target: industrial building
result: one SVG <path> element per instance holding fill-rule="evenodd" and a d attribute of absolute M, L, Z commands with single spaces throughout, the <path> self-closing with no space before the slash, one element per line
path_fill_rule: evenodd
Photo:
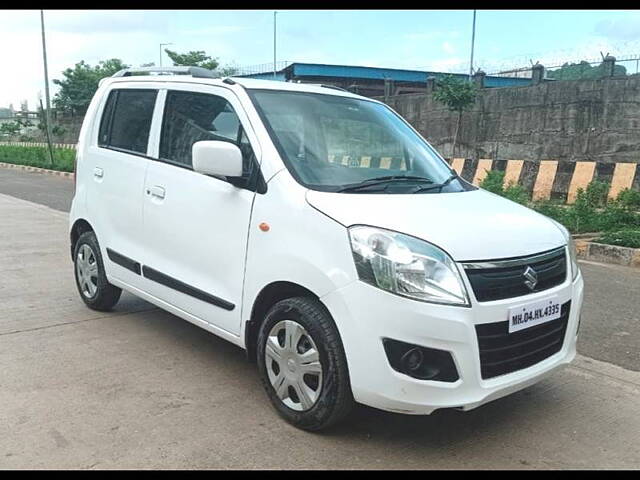
<path fill-rule="evenodd" d="M 257 71 L 248 73 L 244 72 L 236 76 L 306 83 L 317 83 L 331 85 L 343 88 L 358 94 L 373 97 L 425 92 L 429 78 L 438 79 L 446 75 L 468 79 L 468 74 L 423 71 L 372 67 L 303 63 L 290 63 L 276 71 L 268 71 L 267 64 Z M 483 86 L 488 88 L 497 87 L 526 86 L 531 84 L 531 78 L 521 78 L 485 75 L 483 79 Z"/>

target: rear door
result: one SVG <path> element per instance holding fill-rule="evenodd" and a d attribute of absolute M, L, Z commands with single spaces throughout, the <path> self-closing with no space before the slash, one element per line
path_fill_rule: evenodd
<path fill-rule="evenodd" d="M 139 259 L 144 248 L 144 236 L 142 224 L 142 204 L 145 173 L 149 161 L 147 157 L 152 119 L 158 93 L 158 89 L 115 85 L 105 97 L 99 112 L 100 122 L 96 122 L 94 135 L 84 159 L 90 164 L 90 176 L 87 198 L 87 207 L 91 223 L 96 231 L 108 274 L 132 285 L 139 284 L 140 265 L 132 259 Z"/>
<path fill-rule="evenodd" d="M 230 179 L 207 176 L 193 171 L 191 154 L 193 143 L 203 140 L 222 140 L 238 145 L 243 153 L 243 169 L 247 178 L 256 179 L 258 174 L 259 145 L 241 105 L 235 94 L 226 88 L 204 85 L 191 85 L 182 89 L 178 84 L 162 93 L 161 100 L 164 105 L 157 152 L 152 153 L 158 160 L 151 163 L 146 174 L 143 212 L 146 243 L 145 261 L 143 270 L 145 290 L 178 308 L 232 334 L 239 334 L 241 321 L 240 315 L 248 231 L 256 182 L 252 180 L 245 184 Z"/>

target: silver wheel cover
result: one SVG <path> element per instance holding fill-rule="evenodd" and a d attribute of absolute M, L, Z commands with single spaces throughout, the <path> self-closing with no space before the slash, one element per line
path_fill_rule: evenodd
<path fill-rule="evenodd" d="M 76 259 L 76 266 L 77 280 L 82 294 L 87 298 L 91 298 L 95 296 L 97 290 L 98 276 L 98 266 L 96 257 L 93 251 L 89 245 L 85 244 L 80 246 Z"/>
<path fill-rule="evenodd" d="M 282 320 L 273 326 L 267 338 L 265 348 L 265 364 L 269 379 L 278 397 L 286 406 L 294 410 L 301 411 L 309 410 L 316 402 L 321 392 L 323 372 L 317 347 L 310 335 L 302 325 L 292 320 Z"/>

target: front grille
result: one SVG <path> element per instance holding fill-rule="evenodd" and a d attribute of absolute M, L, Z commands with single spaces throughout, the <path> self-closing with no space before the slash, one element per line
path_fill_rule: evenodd
<path fill-rule="evenodd" d="M 524 258 L 476 263 L 462 263 L 478 302 L 497 300 L 515 297 L 545 290 L 561 284 L 566 278 L 567 271 L 565 247 L 553 251 Z M 532 290 L 525 283 L 524 271 L 530 266 L 537 273 L 537 283 Z"/>
<path fill-rule="evenodd" d="M 529 367 L 543 360 L 560 351 L 563 344 L 569 316 L 571 302 L 569 301 L 561 305 L 561 315 L 558 319 L 508 334 L 508 321 L 484 324 L 480 324 L 475 326 L 478 339 L 482 378 L 486 379 L 509 373 Z"/>

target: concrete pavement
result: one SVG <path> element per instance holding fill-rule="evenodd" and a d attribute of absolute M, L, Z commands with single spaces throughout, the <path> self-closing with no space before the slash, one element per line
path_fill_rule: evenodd
<path fill-rule="evenodd" d="M 532 387 L 469 412 L 440 411 L 429 417 L 409 417 L 361 407 L 339 428 L 326 434 L 311 434 L 294 429 L 277 416 L 262 389 L 254 365 L 247 363 L 240 349 L 182 320 L 126 294 L 114 312 L 105 314 L 87 310 L 76 292 L 68 249 L 66 213 L 0 194 L 0 365 L 0 468 L 502 468 L 640 468 L 640 373 L 579 355 L 572 365 Z M 584 325 L 580 335 L 590 334 Z"/>

